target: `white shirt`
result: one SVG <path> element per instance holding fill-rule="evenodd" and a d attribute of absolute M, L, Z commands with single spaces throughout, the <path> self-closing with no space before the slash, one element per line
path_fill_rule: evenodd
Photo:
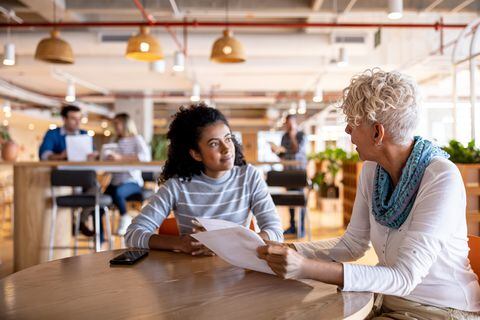
<path fill-rule="evenodd" d="M 449 307 L 466 311 L 480 311 L 480 288 L 477 277 L 469 266 L 466 218 L 466 201 L 465 188 L 460 174 L 456 166 L 448 160 L 435 157 L 426 169 L 409 217 L 399 229 L 391 229 L 376 222 L 372 213 L 372 197 L 376 163 L 365 161 L 360 177 L 351 220 L 345 233 L 341 238 L 294 245 L 302 255 L 311 258 L 330 258 L 336 261 L 344 262 L 344 291 L 366 291 L 398 296 L 425 304 L 441 307 Z M 345 263 L 359 259 L 369 247 L 370 240 L 379 259 L 378 266 L 373 266 Z"/>
<path fill-rule="evenodd" d="M 118 152 L 122 155 L 136 155 L 139 161 L 146 162 L 151 161 L 151 155 L 150 150 L 147 145 L 145 141 L 141 135 L 137 135 L 133 136 L 120 138 L 117 142 L 118 144 Z M 144 182 L 142 178 L 142 174 L 140 170 L 131 170 L 128 172 L 112 173 L 111 184 L 117 186 L 126 183 L 132 182 L 138 184 L 139 186 L 143 186 Z"/>

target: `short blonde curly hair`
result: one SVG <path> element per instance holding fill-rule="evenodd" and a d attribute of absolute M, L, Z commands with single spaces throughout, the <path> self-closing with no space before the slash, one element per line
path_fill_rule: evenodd
<path fill-rule="evenodd" d="M 418 122 L 419 101 L 418 92 L 418 88 L 414 80 L 396 71 L 386 72 L 379 69 L 371 69 L 353 77 L 348 87 L 343 90 L 343 100 L 340 107 L 346 116 L 347 123 L 351 125 L 357 126 L 362 122 L 372 123 L 377 122 L 383 125 L 386 131 L 392 138 L 395 143 L 401 144 L 405 144 L 412 140 L 414 131 Z"/>

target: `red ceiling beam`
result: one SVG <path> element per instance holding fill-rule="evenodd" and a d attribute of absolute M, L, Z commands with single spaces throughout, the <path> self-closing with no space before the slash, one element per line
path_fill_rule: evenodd
<path fill-rule="evenodd" d="M 429 28 L 437 30 L 441 28 L 448 29 L 458 29 L 465 28 L 468 24 L 446 24 L 438 22 L 434 23 L 284 23 L 262 22 L 229 22 L 227 26 L 238 28 L 246 27 L 249 28 Z M 222 27 L 226 27 L 226 22 L 208 21 L 197 21 L 175 21 L 171 22 L 147 21 L 132 22 L 118 21 L 90 22 L 85 22 L 33 23 L 25 22 L 21 24 L 11 23 L 0 23 L 0 28 L 30 28 L 34 27 L 41 28 L 50 28 L 54 27 L 69 28 L 100 27 L 135 27 L 139 26 L 164 27 Z"/>

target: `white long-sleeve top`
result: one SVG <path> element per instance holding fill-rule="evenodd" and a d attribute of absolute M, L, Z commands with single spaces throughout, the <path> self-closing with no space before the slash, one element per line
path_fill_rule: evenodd
<path fill-rule="evenodd" d="M 344 271 L 344 291 L 367 291 L 398 296 L 425 304 L 441 307 L 449 307 L 466 311 L 480 311 L 480 288 L 478 279 L 469 265 L 466 219 L 466 201 L 465 188 L 460 174 L 456 166 L 448 160 L 435 157 L 426 169 L 413 206 L 408 218 L 399 229 L 391 229 L 376 222 L 372 213 L 372 197 L 376 163 L 365 161 L 360 177 L 351 220 L 344 235 L 340 238 L 316 242 L 294 244 L 298 251 L 303 255 L 310 258 L 329 258 L 343 263 Z M 359 259 L 369 247 L 370 240 L 379 259 L 378 265 L 373 266 L 345 263 Z"/>

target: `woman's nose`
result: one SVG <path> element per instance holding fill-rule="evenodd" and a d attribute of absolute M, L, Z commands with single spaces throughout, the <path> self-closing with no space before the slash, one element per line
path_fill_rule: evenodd
<path fill-rule="evenodd" d="M 230 148 L 229 149 L 229 145 L 225 143 L 222 142 L 221 145 L 221 152 L 224 153 L 228 153 Z"/>

